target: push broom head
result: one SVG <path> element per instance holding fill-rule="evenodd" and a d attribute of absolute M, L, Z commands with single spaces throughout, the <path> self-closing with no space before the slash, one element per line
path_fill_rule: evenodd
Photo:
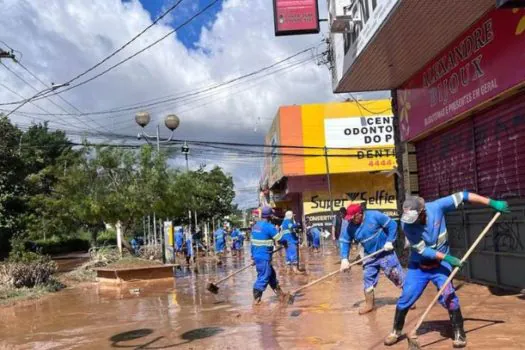
<path fill-rule="evenodd" d="M 407 336 L 408 344 L 408 350 L 421 350 L 421 347 L 419 343 L 417 335 L 415 335 L 411 334 Z"/>
<path fill-rule="evenodd" d="M 210 282 L 207 286 L 207 290 L 212 293 L 214 294 L 218 294 L 219 290 L 219 287 L 213 283 Z"/>
<path fill-rule="evenodd" d="M 293 295 L 289 293 L 283 293 L 279 296 L 279 300 L 282 306 L 283 305 L 289 305 L 293 304 L 295 298 L 294 295 Z"/>

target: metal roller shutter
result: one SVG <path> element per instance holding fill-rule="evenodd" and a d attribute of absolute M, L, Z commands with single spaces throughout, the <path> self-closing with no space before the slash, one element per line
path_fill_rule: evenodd
<path fill-rule="evenodd" d="M 458 191 L 466 189 L 474 189 L 475 185 L 475 160 L 473 146 L 472 123 L 469 119 L 456 124 L 453 128 L 429 137 L 426 139 L 416 144 L 417 159 L 419 180 L 419 192 L 422 197 L 431 200 Z"/>
<path fill-rule="evenodd" d="M 461 270 L 461 275 L 467 279 L 502 287 L 525 288 L 525 273 L 520 272 L 525 261 L 525 161 L 525 94 L 521 94 L 504 101 L 497 105 L 416 143 L 420 195 L 426 199 L 431 200 L 462 190 L 467 189 L 492 198 L 506 198 L 511 203 L 512 213 L 503 215 L 477 249 L 470 259 L 468 266 Z M 493 211 L 479 206 L 468 206 L 463 209 L 447 215 L 447 225 L 452 254 L 462 256 L 493 215 Z"/>
<path fill-rule="evenodd" d="M 525 158 L 525 139 L 525 93 L 509 100 L 489 110 L 456 124 L 449 129 L 430 136 L 416 144 L 419 179 L 419 189 L 420 195 L 429 200 L 466 189 L 489 197 L 508 198 L 519 197 L 525 194 Z"/>

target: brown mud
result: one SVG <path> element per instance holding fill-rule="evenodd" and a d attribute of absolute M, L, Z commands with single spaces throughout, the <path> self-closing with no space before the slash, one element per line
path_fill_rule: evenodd
<path fill-rule="evenodd" d="M 252 284 L 255 278 L 255 269 L 250 269 L 221 284 L 219 294 L 215 296 L 206 290 L 207 284 L 251 262 L 248 253 L 242 259 L 228 257 L 220 268 L 209 262 L 200 262 L 198 269 L 182 267 L 176 270 L 175 282 L 148 282 L 132 283 L 119 287 L 110 287 L 83 284 L 28 303 L 0 308 L 0 348 L 15 349 L 107 349 L 118 348 L 143 349 L 383 349 L 383 339 L 390 330 L 396 302 L 399 292 L 388 280 L 382 277 L 376 292 L 378 310 L 360 317 L 357 312 L 363 302 L 361 266 L 354 267 L 350 273 L 339 275 L 302 292 L 296 297 L 293 305 L 281 306 L 270 288 L 264 293 L 262 305 L 252 307 Z M 519 294 L 495 295 L 486 287 L 459 282 L 459 292 L 470 349 L 520 349 L 525 347 L 525 297 Z M 323 254 L 309 254 L 305 251 L 300 252 L 309 275 L 303 276 L 286 273 L 282 255 L 274 256 L 274 263 L 284 291 L 294 289 L 338 268 L 336 251 L 327 249 Z M 451 332 L 446 311 L 439 304 L 432 311 L 423 326 L 419 340 L 424 349 L 451 349 Z M 417 304 L 417 309 L 409 312 L 405 331 L 409 331 L 435 293 L 435 288 L 431 284 Z M 407 349 L 407 343 L 405 339 L 391 349 Z"/>

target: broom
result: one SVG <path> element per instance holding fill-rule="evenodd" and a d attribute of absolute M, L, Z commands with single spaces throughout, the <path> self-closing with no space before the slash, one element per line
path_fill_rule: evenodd
<path fill-rule="evenodd" d="M 460 268 L 456 266 L 452 272 L 439 291 L 427 308 L 407 338 L 408 342 L 408 350 L 417 350 L 422 349 L 418 341 L 417 332 L 426 317 L 440 296 L 441 296 L 445 289 L 455 276 L 458 272 Z M 461 264 L 465 262 L 493 225 L 500 216 L 502 214 L 498 211 L 487 225 L 466 253 L 461 260 Z"/>

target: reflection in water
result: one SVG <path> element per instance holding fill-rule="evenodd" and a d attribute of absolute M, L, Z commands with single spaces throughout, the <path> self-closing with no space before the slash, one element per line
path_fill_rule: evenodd
<path fill-rule="evenodd" d="M 355 306 L 363 302 L 361 268 L 352 269 L 351 273 L 339 275 L 302 292 L 292 307 L 280 305 L 270 289 L 265 292 L 262 306 L 252 307 L 252 287 L 256 274 L 254 269 L 249 269 L 222 283 L 218 296 L 206 291 L 206 284 L 222 277 L 250 262 L 249 253 L 243 259 L 227 259 L 221 267 L 200 260 L 198 274 L 185 267 L 175 271 L 175 281 L 158 283 L 131 283 L 121 288 L 97 286 L 79 287 L 65 290 L 33 303 L 1 309 L 0 326 L 0 347 L 30 349 L 52 348 L 69 349 L 123 348 L 144 349 L 180 348 L 206 349 L 210 348 L 255 349 L 307 349 L 315 347 L 358 349 L 382 348 L 382 339 L 390 330 L 395 307 L 394 303 L 400 291 L 382 278 L 376 290 L 378 309 L 369 315 L 358 316 Z M 525 341 L 522 325 L 525 319 L 524 301 L 514 296 L 495 296 L 483 287 L 466 284 L 459 292 L 472 348 L 481 343 L 485 348 L 519 348 Z M 337 268 L 338 257 L 334 250 L 325 250 L 324 255 L 309 255 L 305 250 L 300 254 L 310 275 L 300 276 L 285 273 L 284 257 L 279 255 L 273 260 L 283 289 L 292 290 Z M 437 307 L 429 315 L 425 334 L 421 337 L 424 344 L 433 343 L 432 348 L 450 349 L 450 339 L 443 340 L 443 335 L 448 336 L 439 322 L 448 319 L 445 311 Z M 427 287 L 427 292 L 417 305 L 427 306 L 436 291 Z M 421 311 L 409 311 L 406 327 L 411 328 Z M 140 295 L 131 295 L 129 289 L 140 288 Z M 406 349 L 406 342 L 394 348 Z"/>

